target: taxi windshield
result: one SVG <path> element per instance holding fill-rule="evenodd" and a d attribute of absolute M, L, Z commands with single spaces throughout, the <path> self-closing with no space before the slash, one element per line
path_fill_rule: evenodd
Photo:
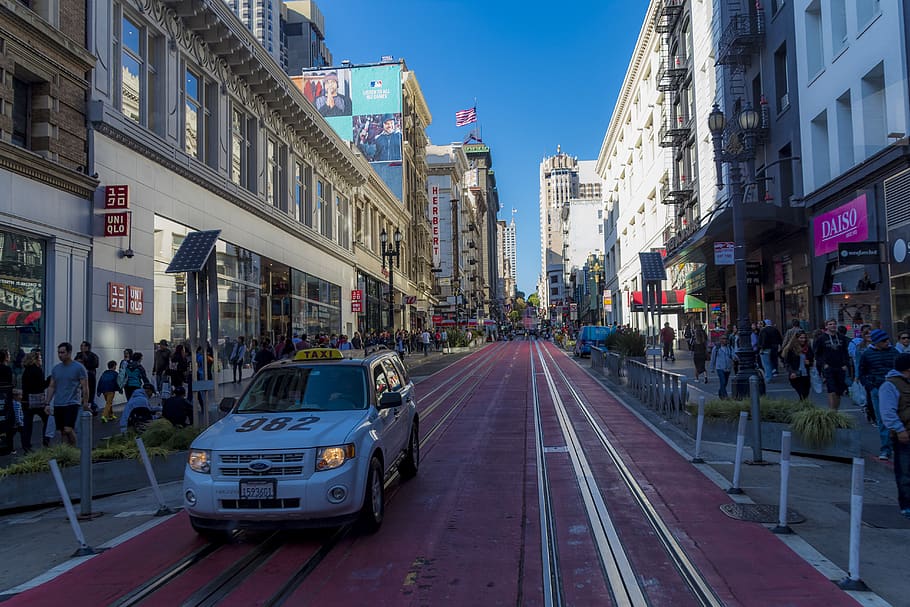
<path fill-rule="evenodd" d="M 334 366 L 329 363 L 310 366 L 291 366 L 263 371 L 255 377 L 250 388 L 239 401 L 236 412 L 277 412 L 350 410 L 365 409 L 369 406 L 365 395 L 363 373 L 361 368 L 353 366 Z"/>

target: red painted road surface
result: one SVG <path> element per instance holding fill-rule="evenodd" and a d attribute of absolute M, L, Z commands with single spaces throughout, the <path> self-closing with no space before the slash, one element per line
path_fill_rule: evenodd
<path fill-rule="evenodd" d="M 537 385 L 555 523 L 559 571 L 566 605 L 612 605 L 572 464 L 564 449 L 566 442 L 537 359 L 537 373 L 531 374 L 532 342 L 494 343 L 417 384 L 421 412 L 422 459 L 417 479 L 388 487 L 386 517 L 380 532 L 369 536 L 352 533 L 339 542 L 294 591 L 287 605 L 399 606 L 544 605 L 532 380 Z M 730 498 L 658 437 L 584 371 L 549 342 L 540 342 L 555 358 L 670 529 L 724 604 L 763 607 L 832 607 L 857 604 L 795 554 L 763 526 L 727 518 L 718 507 Z M 41 586 L 6 601 L 8 606 L 107 606 L 201 546 L 184 514 L 176 517 Z M 593 475 L 650 604 L 680 606 L 697 604 L 642 520 L 641 513 L 566 387 L 557 382 L 557 390 L 591 465 Z M 219 604 L 230 606 L 262 605 L 316 551 L 327 536 L 326 532 L 295 534 Z M 222 547 L 141 604 L 175 606 L 256 547 L 254 541 Z M 446 389 L 452 394 L 439 402 Z"/>

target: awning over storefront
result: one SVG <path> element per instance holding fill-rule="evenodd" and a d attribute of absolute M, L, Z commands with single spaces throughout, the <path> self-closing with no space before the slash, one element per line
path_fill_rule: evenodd
<path fill-rule="evenodd" d="M 20 311 L 0 310 L 0 327 L 27 326 L 37 323 L 41 316 L 41 311 Z"/>
<path fill-rule="evenodd" d="M 684 303 L 686 296 L 686 291 L 683 289 L 662 291 L 661 308 L 661 312 L 670 314 L 684 311 Z M 643 291 L 634 291 L 631 293 L 632 297 L 631 307 L 633 312 L 640 312 L 644 311 Z"/>
<path fill-rule="evenodd" d="M 691 295 L 686 295 L 685 298 L 684 307 L 686 312 L 703 312 L 707 310 L 707 303 L 696 297 Z"/>

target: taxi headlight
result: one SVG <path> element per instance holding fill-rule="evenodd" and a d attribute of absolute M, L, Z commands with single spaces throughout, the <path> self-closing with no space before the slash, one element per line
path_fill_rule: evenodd
<path fill-rule="evenodd" d="M 211 472 L 211 450 L 190 449 L 188 457 L 188 462 L 190 469 L 196 472 L 207 474 Z"/>
<path fill-rule="evenodd" d="M 355 453 L 355 449 L 353 444 L 345 444 L 345 445 L 326 447 L 321 448 L 317 451 L 316 464 L 316 471 L 321 471 L 334 469 L 342 465 L 345 461 L 354 457 Z"/>

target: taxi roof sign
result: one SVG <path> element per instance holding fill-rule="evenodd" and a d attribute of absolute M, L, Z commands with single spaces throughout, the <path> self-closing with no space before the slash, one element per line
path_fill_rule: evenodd
<path fill-rule="evenodd" d="M 333 348 L 312 348 L 298 351 L 295 355 L 294 361 L 327 360 L 343 360 L 344 358 L 340 350 Z"/>

